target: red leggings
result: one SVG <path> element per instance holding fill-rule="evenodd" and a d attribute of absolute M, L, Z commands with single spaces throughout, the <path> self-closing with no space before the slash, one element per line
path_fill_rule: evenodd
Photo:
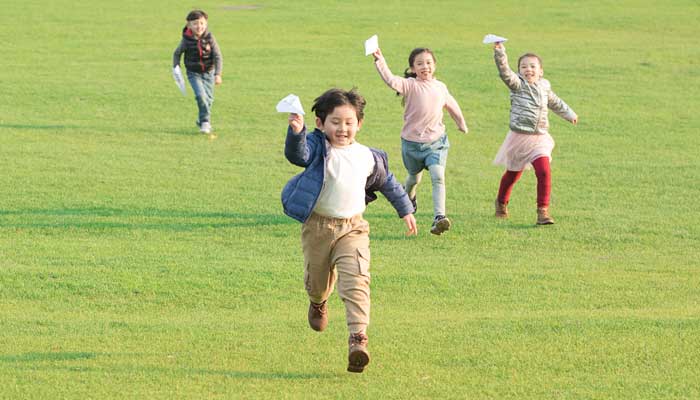
<path fill-rule="evenodd" d="M 546 207 L 550 204 L 551 181 L 551 175 L 549 157 L 544 156 L 537 159 L 532 162 L 535 172 L 537 180 L 537 207 Z M 512 190 L 515 184 L 521 176 L 524 171 L 513 171 L 507 170 L 502 177 L 497 198 L 500 203 L 508 204 Z"/>

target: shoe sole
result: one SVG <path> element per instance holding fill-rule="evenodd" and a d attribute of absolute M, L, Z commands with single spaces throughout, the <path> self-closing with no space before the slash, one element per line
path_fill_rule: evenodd
<path fill-rule="evenodd" d="M 326 324 L 321 326 L 315 325 L 312 324 L 310 320 L 309 323 L 309 325 L 311 329 L 317 332 L 322 332 L 326 329 L 327 325 L 327 322 Z"/>
<path fill-rule="evenodd" d="M 436 235 L 440 235 L 444 232 L 449 230 L 451 225 L 451 222 L 446 218 L 444 218 L 436 223 L 435 227 L 430 230 L 431 233 Z"/>
<path fill-rule="evenodd" d="M 347 370 L 349 372 L 360 373 L 364 371 L 365 367 L 369 364 L 370 358 L 369 354 L 367 352 L 360 350 L 349 353 L 349 362 Z"/>
<path fill-rule="evenodd" d="M 539 221 L 535 224 L 540 225 L 553 225 L 554 223 L 554 221 L 547 221 L 539 222 Z"/>

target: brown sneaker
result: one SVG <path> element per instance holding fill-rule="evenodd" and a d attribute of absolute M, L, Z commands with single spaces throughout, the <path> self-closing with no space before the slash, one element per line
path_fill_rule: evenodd
<path fill-rule="evenodd" d="M 435 216 L 435 218 L 431 227 L 430 232 L 435 235 L 440 235 L 444 232 L 448 231 L 451 226 L 451 222 L 446 216 L 442 215 Z"/>
<path fill-rule="evenodd" d="M 319 304 L 310 302 L 308 314 L 308 319 L 310 327 L 314 330 L 319 332 L 323 331 L 326 327 L 328 323 L 328 310 L 327 305 L 325 301 Z"/>
<path fill-rule="evenodd" d="M 349 335 L 349 345 L 348 366 L 347 371 L 352 372 L 361 373 L 368 364 L 370 360 L 370 356 L 367 350 L 368 336 L 363 333 L 355 333 Z"/>
<path fill-rule="evenodd" d="M 509 214 L 507 206 L 507 203 L 501 203 L 497 198 L 495 201 L 495 217 L 497 218 L 504 219 L 508 218 Z"/>
<path fill-rule="evenodd" d="M 549 215 L 548 211 L 548 207 L 538 207 L 537 210 L 537 225 L 545 225 L 554 224 L 554 219 Z"/>

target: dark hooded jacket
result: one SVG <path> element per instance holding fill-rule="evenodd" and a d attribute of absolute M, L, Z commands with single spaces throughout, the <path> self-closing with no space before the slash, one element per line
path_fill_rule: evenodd
<path fill-rule="evenodd" d="M 187 70 L 192 72 L 205 73 L 214 70 L 215 75 L 221 75 L 222 72 L 223 60 L 219 47 L 213 35 L 207 30 L 200 38 L 196 38 L 191 30 L 187 26 L 183 28 L 182 39 L 179 45 L 173 55 L 173 67 L 179 65 L 182 53 L 184 53 L 184 63 Z"/>

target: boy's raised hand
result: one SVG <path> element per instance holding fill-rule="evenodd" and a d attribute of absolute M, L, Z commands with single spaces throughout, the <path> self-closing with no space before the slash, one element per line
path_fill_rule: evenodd
<path fill-rule="evenodd" d="M 401 218 L 404 220 L 408 230 L 406 233 L 407 236 L 413 235 L 417 235 L 417 226 L 414 214 L 409 214 Z"/>
<path fill-rule="evenodd" d="M 304 119 L 303 115 L 294 113 L 290 113 L 288 118 L 289 124 L 289 125 L 292 129 L 292 131 L 296 134 L 300 133 L 303 130 L 304 126 Z"/>
<path fill-rule="evenodd" d="M 494 49 L 499 49 L 503 48 L 502 42 L 495 42 L 494 45 Z"/>

